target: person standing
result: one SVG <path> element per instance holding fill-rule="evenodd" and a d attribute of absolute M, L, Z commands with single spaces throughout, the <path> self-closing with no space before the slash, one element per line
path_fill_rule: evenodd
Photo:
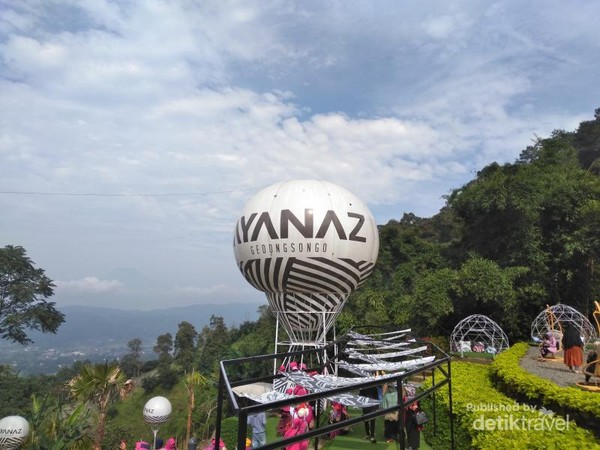
<path fill-rule="evenodd" d="M 388 444 L 397 440 L 398 422 L 399 415 L 397 410 L 384 415 L 384 438 Z M 383 387 L 383 394 L 381 404 L 380 403 L 381 409 L 387 409 L 398 405 L 398 398 L 397 391 L 393 384 L 385 384 Z"/>
<path fill-rule="evenodd" d="M 564 357 L 563 359 L 569 370 L 575 373 L 580 373 L 579 367 L 583 365 L 583 343 L 578 329 L 570 322 L 565 325 L 562 341 L 562 346 L 564 350 Z"/>
<path fill-rule="evenodd" d="M 407 450 L 417 450 L 420 446 L 420 435 L 423 430 L 423 425 L 418 423 L 417 418 L 417 414 L 420 410 L 420 406 L 418 402 L 412 402 L 406 407 L 404 417 L 405 420 L 404 425 L 406 436 Z M 409 396 L 403 388 L 403 402 L 410 400 Z"/>
<path fill-rule="evenodd" d="M 371 419 L 364 422 L 365 430 L 365 436 L 362 438 L 365 440 L 370 440 L 372 443 L 376 443 L 375 432 L 375 419 Z M 378 390 L 376 386 L 372 386 L 374 387 L 364 388 L 359 391 L 359 395 L 369 398 L 378 400 L 379 398 Z M 378 410 L 378 406 L 376 405 L 362 408 L 363 414 L 374 412 Z"/>
<path fill-rule="evenodd" d="M 265 412 L 261 412 L 254 414 L 250 414 L 247 419 L 247 424 L 251 427 L 252 431 L 252 443 L 251 448 L 257 448 L 266 444 L 266 416 Z"/>

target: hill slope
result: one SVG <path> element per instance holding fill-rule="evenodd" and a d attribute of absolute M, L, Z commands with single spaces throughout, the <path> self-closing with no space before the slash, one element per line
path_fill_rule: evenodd
<path fill-rule="evenodd" d="M 249 303 L 237 304 L 208 304 L 143 311 L 83 306 L 65 306 L 59 308 L 65 315 L 65 321 L 55 335 L 31 332 L 30 336 L 35 343 L 25 347 L 0 340 L 0 364 L 9 364 L 26 373 L 52 373 L 59 367 L 79 359 L 103 360 L 120 356 L 128 352 L 127 342 L 134 338 L 140 338 L 146 355 L 152 355 L 152 348 L 158 336 L 168 332 L 175 336 L 179 323 L 183 321 L 191 322 L 198 332 L 208 324 L 212 315 L 223 317 L 228 326 L 240 325 L 243 321 L 257 321 L 259 304 Z"/>

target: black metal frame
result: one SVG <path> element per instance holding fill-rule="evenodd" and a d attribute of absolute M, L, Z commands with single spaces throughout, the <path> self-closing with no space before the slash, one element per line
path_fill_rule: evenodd
<path fill-rule="evenodd" d="M 283 438 L 260 447 L 263 450 L 278 449 L 300 441 L 315 438 L 315 448 L 318 448 L 319 437 L 340 429 L 397 411 L 399 412 L 399 436 L 404 436 L 404 413 L 407 406 L 429 395 L 433 392 L 447 385 L 449 390 L 450 448 L 454 450 L 454 432 L 452 404 L 451 357 L 431 342 L 414 340 L 416 344 L 427 345 L 436 356 L 434 361 L 409 371 L 381 380 L 369 381 L 293 398 L 262 404 L 254 404 L 242 397 L 238 398 L 233 389 L 238 386 L 260 382 L 269 382 L 284 376 L 279 374 L 251 379 L 231 381 L 228 376 L 227 369 L 240 364 L 258 362 L 268 360 L 286 359 L 327 352 L 339 351 L 321 367 L 308 369 L 320 372 L 341 357 L 346 344 L 350 338 L 345 334 L 343 337 L 321 348 L 293 352 L 264 355 L 220 361 L 220 367 L 215 438 L 217 444 L 221 436 L 221 422 L 223 418 L 223 407 L 226 393 L 234 414 L 238 417 L 237 450 L 246 450 L 247 420 L 248 415 L 298 404 L 298 398 L 303 402 L 316 402 L 315 419 L 317 427 L 298 436 Z M 405 402 L 401 401 L 401 395 L 397 406 L 368 413 L 333 424 L 319 426 L 321 400 L 334 395 L 395 382 L 398 393 L 402 392 L 402 386 L 405 380 L 428 371 L 432 372 L 432 386 Z M 433 397 L 433 408 L 431 421 L 435 434 L 436 420 L 435 396 Z M 436 383 L 435 376 L 436 369 L 442 373 L 443 379 Z M 404 439 L 400 439 L 400 449 L 405 450 Z"/>

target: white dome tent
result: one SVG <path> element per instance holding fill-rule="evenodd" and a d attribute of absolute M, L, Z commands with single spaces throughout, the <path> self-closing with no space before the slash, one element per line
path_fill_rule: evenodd
<path fill-rule="evenodd" d="M 590 321 L 582 314 L 573 307 L 561 303 L 551 306 L 549 306 L 536 317 L 532 323 L 531 328 L 531 337 L 536 342 L 540 342 L 544 335 L 549 331 L 554 331 L 556 338 L 561 338 L 563 328 L 566 323 L 571 323 L 579 330 L 584 344 L 594 340 L 597 336 L 596 331 Z"/>
<path fill-rule="evenodd" d="M 451 351 L 460 353 L 463 357 L 465 352 L 488 353 L 494 355 L 509 348 L 509 344 L 507 336 L 498 324 L 487 316 L 476 314 L 467 317 L 459 322 L 455 327 L 450 338 L 450 345 Z"/>

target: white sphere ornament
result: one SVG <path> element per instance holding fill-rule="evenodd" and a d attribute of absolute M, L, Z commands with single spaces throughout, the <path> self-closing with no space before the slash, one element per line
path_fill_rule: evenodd
<path fill-rule="evenodd" d="M 5 450 L 10 450 L 19 448 L 25 441 L 29 433 L 29 423 L 23 417 L 17 416 L 7 416 L 0 420 L 0 449 Z"/>
<path fill-rule="evenodd" d="M 167 398 L 160 396 L 156 396 L 147 401 L 144 407 L 143 413 L 144 421 L 151 425 L 159 425 L 165 423 L 169 419 L 172 412 L 172 406 L 170 402 Z"/>
<path fill-rule="evenodd" d="M 375 266 L 379 247 L 378 229 L 370 212 L 364 203 L 348 190 L 329 182 L 313 180 L 294 180 L 275 184 L 259 192 L 246 205 L 238 218 L 234 233 L 234 253 L 239 270 L 248 282 L 258 290 L 265 292 L 271 306 L 292 338 L 314 340 L 332 325 L 343 306 L 348 295 L 364 282 Z"/>

